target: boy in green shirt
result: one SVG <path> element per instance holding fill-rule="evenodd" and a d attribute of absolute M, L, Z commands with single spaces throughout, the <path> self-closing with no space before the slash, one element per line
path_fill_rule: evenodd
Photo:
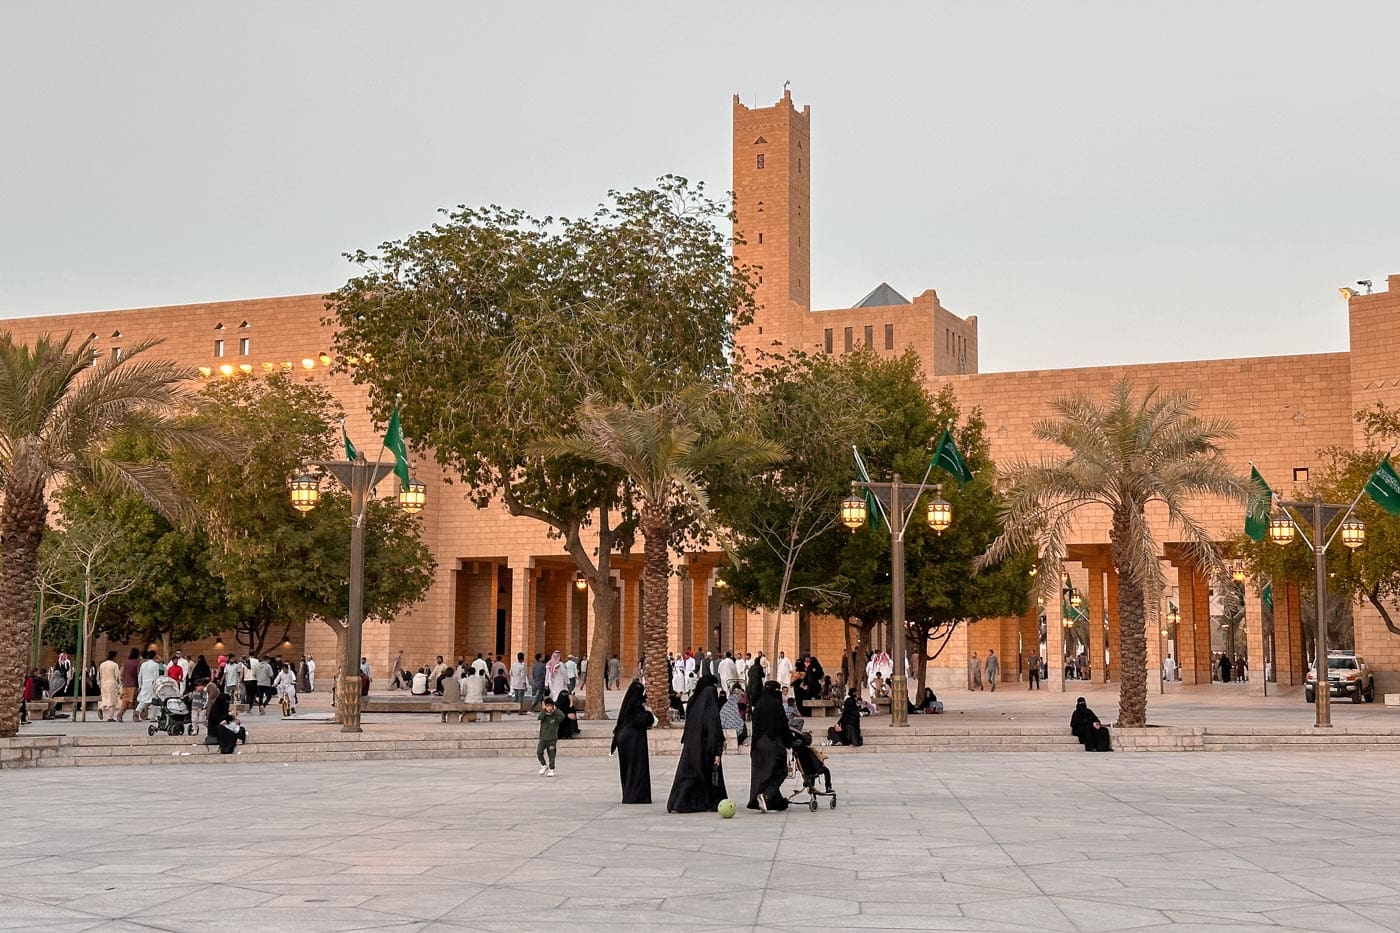
<path fill-rule="evenodd" d="M 540 725 L 539 737 L 537 745 L 537 757 L 541 766 L 538 774 L 554 776 L 559 725 L 565 720 L 564 714 L 558 711 L 553 700 L 548 698 L 543 701 L 543 711 L 537 715 Z M 548 757 L 546 762 L 546 752 Z"/>

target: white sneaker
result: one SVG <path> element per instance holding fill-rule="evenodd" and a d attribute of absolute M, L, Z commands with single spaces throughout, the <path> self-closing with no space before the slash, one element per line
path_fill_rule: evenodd
<path fill-rule="evenodd" d="M 549 770 L 546 766 L 542 765 L 539 769 L 538 774 L 545 775 Z"/>
<path fill-rule="evenodd" d="M 547 776 L 551 777 L 555 776 L 555 770 L 553 769 L 548 769 L 547 772 Z"/>
<path fill-rule="evenodd" d="M 768 813 L 769 809 L 764 795 L 760 794 L 757 798 L 758 809 L 763 813 Z"/>

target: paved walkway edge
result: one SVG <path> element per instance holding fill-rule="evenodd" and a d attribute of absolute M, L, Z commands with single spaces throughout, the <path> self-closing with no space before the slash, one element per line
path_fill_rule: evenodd
<path fill-rule="evenodd" d="M 0 738 L 0 769 L 163 764 L 231 764 L 351 760 L 400 760 L 430 758 L 466 758 L 531 757 L 535 737 L 519 729 L 485 729 L 458 733 L 401 731 L 344 734 L 325 727 L 263 733 L 233 756 L 220 756 L 203 743 L 203 737 L 56 735 L 38 735 Z M 1400 728 L 1347 726 L 1325 731 L 1307 727 L 1165 727 L 1114 730 L 1114 746 L 1119 752 L 1308 751 L 1400 750 Z M 837 755 L 930 752 L 1077 752 L 1080 747 L 1062 728 L 1046 726 L 971 726 L 938 729 L 868 730 L 863 749 L 827 749 Z M 610 736 L 606 733 L 565 742 L 562 751 L 570 756 L 602 757 L 609 753 Z M 650 735 L 653 754 L 673 754 L 679 740 L 680 730 L 657 730 Z"/>

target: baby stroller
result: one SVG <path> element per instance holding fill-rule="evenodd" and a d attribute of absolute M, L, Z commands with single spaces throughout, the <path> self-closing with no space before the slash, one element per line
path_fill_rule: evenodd
<path fill-rule="evenodd" d="M 172 737 L 182 735 L 187 732 L 191 735 L 197 734 L 199 728 L 193 722 L 189 704 L 181 695 L 179 686 L 172 678 L 161 677 L 155 681 L 153 706 L 158 709 L 158 720 L 148 726 L 148 735 L 153 736 L 158 732 L 165 732 Z"/>
<path fill-rule="evenodd" d="M 789 777 L 800 777 L 802 785 L 786 796 L 790 801 L 805 793 L 810 810 L 814 812 L 819 808 L 819 797 L 829 798 L 829 809 L 836 809 L 838 796 L 831 786 L 831 775 L 820 752 L 814 747 L 811 733 L 794 731 L 789 767 Z M 825 790 L 817 790 L 816 783 L 819 778 L 824 779 Z"/>

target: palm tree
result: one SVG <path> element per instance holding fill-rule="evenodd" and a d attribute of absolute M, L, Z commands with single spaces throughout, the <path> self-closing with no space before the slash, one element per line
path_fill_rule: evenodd
<path fill-rule="evenodd" d="M 1135 398 L 1131 382 L 1123 379 L 1102 402 L 1081 394 L 1052 402 L 1056 418 L 1036 423 L 1033 436 L 1066 448 L 1069 455 L 1060 460 L 1022 461 L 1005 465 L 1000 471 L 1007 493 L 1000 515 L 1005 530 L 974 563 L 978 571 L 1021 549 L 1034 546 L 1040 554 L 1038 579 L 1051 588 L 1058 584 L 1068 536 L 1081 509 L 1106 508 L 1111 516 L 1110 552 L 1118 572 L 1119 658 L 1122 669 L 1119 688 L 1119 726 L 1138 727 L 1146 725 L 1146 623 L 1156 618 L 1164 583 L 1159 546 L 1145 512 L 1149 502 L 1164 505 L 1170 525 L 1179 531 L 1187 556 L 1211 578 L 1226 579 L 1222 555 L 1210 532 L 1190 511 L 1201 497 L 1217 497 L 1244 503 L 1250 496 L 1249 483 L 1229 466 L 1217 442 L 1236 436 L 1232 423 L 1197 416 L 1198 402 L 1189 393 L 1165 392 L 1154 387 Z"/>
<path fill-rule="evenodd" d="M 47 493 L 55 481 L 72 482 L 97 492 L 134 491 L 170 515 L 180 508 L 166 469 L 158 463 L 125 463 L 108 454 L 109 442 L 118 437 L 140 433 L 163 449 L 171 445 L 208 447 L 217 443 L 181 426 L 173 418 L 185 395 L 182 383 L 196 375 L 172 363 L 145 357 L 155 340 L 129 346 L 122 356 L 98 357 L 91 337 L 74 346 L 71 332 L 60 339 L 44 334 L 31 347 L 16 343 L 9 331 L 0 335 L 0 543 L 0 738 L 18 732 L 20 696 L 35 618 L 38 552 L 47 528 Z"/>
<path fill-rule="evenodd" d="M 705 428 L 712 398 L 705 390 L 691 387 L 657 404 L 646 406 L 588 401 L 580 408 L 576 432 L 538 445 L 541 453 L 554 456 L 571 456 L 618 469 L 626 476 L 639 502 L 639 527 L 644 539 L 641 613 L 648 703 L 663 724 L 669 724 L 667 664 L 669 545 L 679 517 L 686 516 L 709 522 L 708 496 L 700 473 L 719 464 L 740 467 L 771 462 L 782 454 L 775 445 L 738 432 L 721 431 L 707 435 Z"/>

